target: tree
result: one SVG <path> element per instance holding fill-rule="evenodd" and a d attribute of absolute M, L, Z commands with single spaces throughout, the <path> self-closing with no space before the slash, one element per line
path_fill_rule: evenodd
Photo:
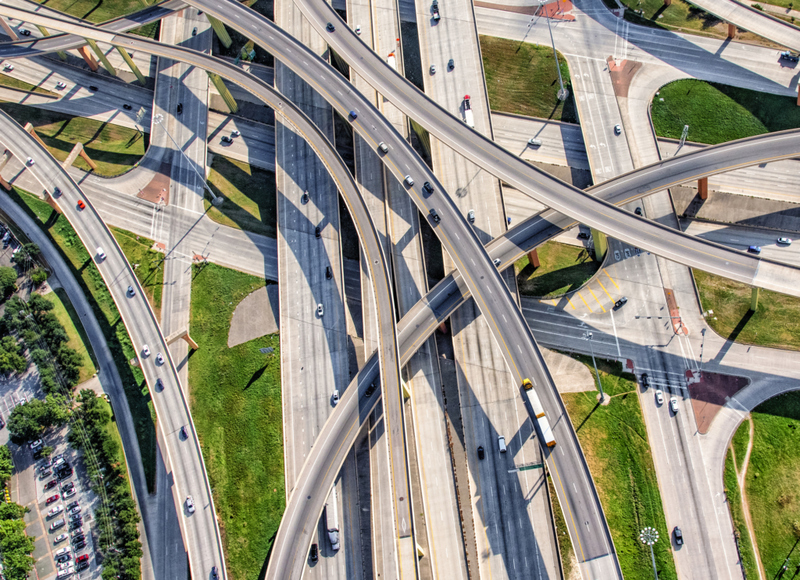
<path fill-rule="evenodd" d="M 13 257 L 13 260 L 22 267 L 26 269 L 32 265 L 35 257 L 39 254 L 40 250 L 38 245 L 34 243 L 26 243 L 21 248 Z"/>
<path fill-rule="evenodd" d="M 0 448 L 0 487 L 5 485 L 6 482 L 10 479 L 13 472 L 13 463 L 10 449 L 5 445 Z"/>
<path fill-rule="evenodd" d="M 12 267 L 2 266 L 0 269 L 0 289 L 5 297 L 15 290 L 16 286 L 17 273 L 16 269 Z"/>
<path fill-rule="evenodd" d="M 48 273 L 44 270 L 40 268 L 36 268 L 31 274 L 31 280 L 35 286 L 39 286 L 45 282 L 48 277 Z"/>
<path fill-rule="evenodd" d="M 69 415 L 69 410 L 64 396 L 57 393 L 47 394 L 45 401 L 34 399 L 14 408 L 8 420 L 8 428 L 12 441 L 19 443 L 39 438 L 46 428 L 65 423 Z"/>
<path fill-rule="evenodd" d="M 21 519 L 25 513 L 30 512 L 29 508 L 20 505 L 13 502 L 10 503 L 0 502 L 0 520 Z"/>

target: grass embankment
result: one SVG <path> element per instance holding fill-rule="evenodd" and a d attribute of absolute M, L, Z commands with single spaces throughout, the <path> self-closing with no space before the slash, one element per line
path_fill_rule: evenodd
<path fill-rule="evenodd" d="M 778 578 L 785 559 L 792 553 L 792 568 L 797 565 L 798 550 L 800 543 L 800 393 L 792 392 L 770 399 L 751 412 L 754 423 L 754 440 L 745 482 L 748 504 L 762 563 L 768 578 Z"/>
<path fill-rule="evenodd" d="M 265 336 L 231 348 L 227 347 L 228 332 L 234 310 L 242 299 L 265 284 L 265 280 L 210 264 L 194 267 L 190 333 L 201 346 L 189 359 L 192 413 L 200 439 L 222 531 L 229 574 L 236 579 L 257 578 L 273 541 L 285 506 L 280 367 L 280 342 L 277 335 Z M 271 354 L 262 354 L 259 349 L 265 347 L 275 348 Z"/>
<path fill-rule="evenodd" d="M 761 289 L 758 307 L 755 312 L 750 311 L 751 297 L 752 290 L 750 286 L 697 270 L 692 270 L 698 287 L 703 311 L 713 310 L 713 316 L 706 317 L 708 324 L 721 336 L 740 343 L 796 350 L 800 348 L 800 299 Z"/>
<path fill-rule="evenodd" d="M 275 238 L 277 234 L 277 206 L 275 174 L 226 157 L 215 155 L 211 165 L 209 176 L 209 184 L 216 195 L 222 195 L 225 199 L 220 207 L 212 207 L 208 198 L 204 202 L 210 218 L 221 224 Z"/>
<path fill-rule="evenodd" d="M 650 526 L 658 529 L 660 540 L 653 546 L 660 580 L 677 579 L 671 548 L 671 530 L 667 529 L 646 430 L 637 394 L 638 387 L 634 375 L 622 372 L 621 363 L 597 359 L 598 368 L 605 393 L 610 400 L 608 405 L 599 405 L 596 391 L 562 394 L 599 493 L 601 502 L 611 531 L 624 578 L 647 578 L 652 572 L 649 549 L 639 541 L 638 534 L 643 527 Z M 575 356 L 585 363 L 594 376 L 594 371 L 590 357 Z"/>
<path fill-rule="evenodd" d="M 548 489 L 551 500 L 558 545 L 563 568 L 563 578 L 566 580 L 572 580 L 574 573 L 580 578 L 580 572 L 577 571 L 577 559 L 575 555 L 564 516 L 553 484 L 552 477 L 548 471 L 547 475 Z"/>
<path fill-rule="evenodd" d="M 796 105 L 796 97 L 773 95 L 730 86 L 691 79 L 671 82 L 660 89 L 660 94 L 653 100 L 651 112 L 656 134 L 660 137 L 680 138 L 685 124 L 689 124 L 688 140 L 699 143 L 716 144 L 751 136 L 800 127 L 800 110 Z"/>
<path fill-rule="evenodd" d="M 156 455 L 155 414 L 148 389 L 140 369 L 131 365 L 129 361 L 137 356 L 111 296 L 94 263 L 72 227 L 66 219 L 37 197 L 14 187 L 10 194 L 34 219 L 60 249 L 67 263 L 91 304 L 112 354 L 124 387 L 138 438 L 148 488 L 152 491 L 155 483 L 155 459 Z"/>
<path fill-rule="evenodd" d="M 736 444 L 736 436 L 734 440 L 734 452 L 737 458 L 734 462 L 733 453 L 729 449 L 726 455 L 724 478 L 724 484 L 730 512 L 738 542 L 742 565 L 748 578 L 759 578 L 758 566 L 746 521 L 742 499 L 738 484 L 737 469 L 742 469 L 742 463 L 749 439 L 749 424 L 746 420 L 737 432 L 737 436 L 743 432 L 746 437 L 741 456 L 737 447 L 741 447 L 741 437 L 739 437 L 740 446 Z"/>
<path fill-rule="evenodd" d="M 163 254 L 152 249 L 154 241 L 119 228 L 112 227 L 111 230 L 127 259 L 134 269 L 138 280 L 145 292 L 158 320 L 161 319 L 160 311 L 162 298 L 164 269 L 163 264 Z"/>
<path fill-rule="evenodd" d="M 519 259 L 515 264 L 519 289 L 521 295 L 549 298 L 556 297 L 577 289 L 593 276 L 601 266 L 585 248 L 551 241 L 538 248 L 538 254 L 541 266 L 537 269 L 530 265 L 527 255 Z"/>
<path fill-rule="evenodd" d="M 47 95 L 55 97 L 59 96 L 54 92 L 12 77 L 5 74 L 0 73 L 0 86 L 38 94 Z"/>
<path fill-rule="evenodd" d="M 552 48 L 487 36 L 480 36 L 480 43 L 491 110 L 574 123 L 578 120 L 568 66 L 562 54 L 558 56 L 564 86 L 570 93 L 566 101 L 558 101 L 557 94 L 560 87 Z"/>
<path fill-rule="evenodd" d="M 12 103 L 0 103 L 0 107 L 13 118 L 23 125 L 30 121 L 52 155 L 59 161 L 64 161 L 76 143 L 81 142 L 88 156 L 97 164 L 98 168 L 94 173 L 103 176 L 115 176 L 126 172 L 141 158 L 145 151 L 149 140 L 149 134 L 144 134 L 133 129 L 89 119 Z M 73 165 L 86 171 L 92 170 L 79 155 Z"/>
<path fill-rule="evenodd" d="M 733 438 L 731 443 L 735 457 L 736 467 L 740 472 L 744 467 L 743 461 L 745 459 L 750 440 L 750 421 L 744 421 L 737 430 Z"/>
<path fill-rule="evenodd" d="M 125 455 L 122 440 L 119 431 L 116 418 L 113 412 L 113 409 L 110 403 L 106 401 L 104 397 L 99 397 L 99 406 L 111 416 L 111 420 L 106 426 L 106 430 L 109 434 L 112 440 L 117 443 L 117 452 L 116 454 L 118 463 L 125 464 Z M 132 490 L 132 494 L 135 493 L 131 485 L 127 469 L 123 470 L 124 478 L 128 486 Z"/>
<path fill-rule="evenodd" d="M 78 382 L 79 385 L 93 376 L 95 372 L 95 361 L 93 355 L 88 348 L 89 342 L 79 318 L 65 291 L 61 287 L 43 296 L 54 305 L 53 313 L 64 328 L 69 338 L 66 346 L 76 351 L 82 360 Z"/>
<path fill-rule="evenodd" d="M 145 0 L 104 0 L 100 2 L 96 0 L 36 0 L 41 4 L 51 9 L 95 23 L 102 23 L 109 20 L 137 12 L 153 4 Z M 154 38 L 157 22 L 135 30 L 133 33 Z"/>

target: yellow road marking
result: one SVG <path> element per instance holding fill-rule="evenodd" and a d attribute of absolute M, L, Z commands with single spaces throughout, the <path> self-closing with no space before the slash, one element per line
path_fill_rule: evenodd
<path fill-rule="evenodd" d="M 606 275 L 608 277 L 618 290 L 620 289 L 616 282 L 615 281 L 610 275 L 604 267 L 603 270 L 603 271 Z"/>
<path fill-rule="evenodd" d="M 565 296 L 568 302 L 574 311 L 576 309 L 575 305 L 572 303 L 569 297 L 570 296 Z"/>
<path fill-rule="evenodd" d="M 614 302 L 614 300 L 613 298 L 599 279 L 598 277 L 597 281 L 600 286 L 612 302 Z"/>
<path fill-rule="evenodd" d="M 588 289 L 597 302 L 605 314 L 606 311 L 602 304 L 594 293 L 590 287 Z"/>
<path fill-rule="evenodd" d="M 590 312 L 594 312 L 593 311 L 586 300 L 585 299 L 579 291 L 577 294 L 581 299 L 589 310 Z"/>

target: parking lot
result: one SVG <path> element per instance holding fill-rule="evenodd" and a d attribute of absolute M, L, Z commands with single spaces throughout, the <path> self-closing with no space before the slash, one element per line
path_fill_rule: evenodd
<path fill-rule="evenodd" d="M 90 488 L 82 458 L 75 450 L 68 447 L 67 440 L 68 426 L 56 431 L 52 430 L 43 440 L 43 444 L 54 449 L 53 456 L 63 454 L 64 461 L 72 467 L 72 475 L 56 478 L 56 472 L 42 476 L 43 459 L 35 460 L 29 445 L 19 446 L 10 444 L 15 466 L 15 472 L 11 482 L 11 500 L 31 509 L 24 517 L 27 535 L 36 537 L 34 555 L 36 577 L 40 580 L 56 579 L 58 572 L 55 556 L 60 550 L 68 552 L 70 568 L 76 571 L 68 578 L 99 579 L 101 570 L 96 559 L 95 546 L 96 531 L 93 513 L 100 500 Z M 76 501 L 80 505 L 81 525 L 71 524 L 67 506 Z M 88 556 L 88 567 L 79 571 L 76 570 L 75 559 L 84 555 Z M 81 548 L 74 534 L 78 528 L 82 529 L 85 545 Z M 55 530 L 50 529 L 53 523 L 64 520 L 64 525 Z M 60 507 L 60 513 L 51 516 L 47 513 Z M 52 481 L 58 481 L 51 489 L 43 489 Z M 71 483 L 74 487 L 74 494 L 65 488 Z M 47 504 L 47 498 L 59 497 Z"/>

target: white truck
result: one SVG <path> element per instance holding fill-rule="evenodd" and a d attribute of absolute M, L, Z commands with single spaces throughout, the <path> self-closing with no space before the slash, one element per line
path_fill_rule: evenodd
<path fill-rule="evenodd" d="M 465 123 L 472 128 L 474 128 L 474 124 L 473 113 L 471 109 L 470 100 L 470 96 L 465 94 L 463 102 L 463 114 Z"/>
<path fill-rule="evenodd" d="M 556 443 L 550 426 L 538 396 L 534 389 L 531 380 L 525 377 L 522 384 L 530 406 L 534 423 L 538 425 L 542 440 L 548 447 L 553 447 Z"/>
<path fill-rule="evenodd" d="M 387 58 L 387 63 L 397 72 L 397 68 L 395 52 L 390 52 Z"/>
<path fill-rule="evenodd" d="M 326 528 L 331 547 L 333 551 L 338 551 L 340 548 L 339 527 L 338 520 L 338 506 L 336 494 L 336 489 L 335 486 L 332 490 L 325 507 Z"/>

